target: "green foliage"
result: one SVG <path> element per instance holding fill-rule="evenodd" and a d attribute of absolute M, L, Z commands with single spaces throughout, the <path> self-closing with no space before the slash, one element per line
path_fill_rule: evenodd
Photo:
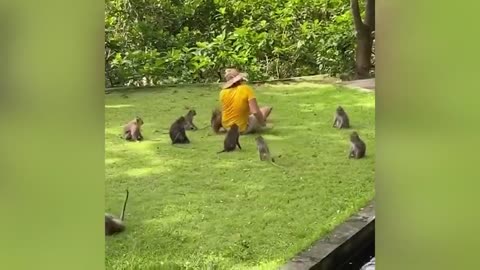
<path fill-rule="evenodd" d="M 223 68 L 235 66 L 249 73 L 251 79 L 281 78 L 326 73 L 333 75 L 350 71 L 354 65 L 354 32 L 348 0 L 288 0 L 282 1 L 260 0 L 235 1 L 231 0 L 107 0 L 106 4 L 105 19 L 106 39 L 105 44 L 107 85 L 152 84 L 187 82 L 210 82 L 220 80 Z"/>

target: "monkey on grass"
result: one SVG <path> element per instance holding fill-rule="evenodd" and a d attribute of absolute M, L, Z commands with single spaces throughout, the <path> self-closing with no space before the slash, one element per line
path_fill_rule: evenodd
<path fill-rule="evenodd" d="M 121 214 L 120 219 L 115 218 L 113 215 L 105 213 L 105 235 L 108 236 L 118 233 L 122 232 L 125 230 L 124 217 L 126 207 L 128 199 L 129 193 L 128 188 L 126 191 L 126 195 L 123 206 Z"/>
<path fill-rule="evenodd" d="M 269 148 L 264 138 L 260 135 L 255 138 L 255 140 L 257 145 L 257 149 L 259 153 L 260 160 L 263 161 L 267 160 L 268 161 L 273 165 L 278 167 L 281 168 L 285 168 L 281 166 L 277 164 L 276 164 L 274 159 L 271 155 Z"/>
<path fill-rule="evenodd" d="M 198 130 L 198 128 L 196 126 L 193 122 L 193 117 L 197 115 L 196 111 L 194 109 L 190 109 L 186 115 L 185 116 L 185 129 L 188 130 Z"/>
<path fill-rule="evenodd" d="M 184 117 L 185 119 L 184 129 L 187 130 L 198 130 L 198 127 L 193 123 L 193 119 L 197 114 L 195 110 L 194 109 L 190 109 Z M 168 133 L 164 133 L 162 134 L 166 134 Z"/>
<path fill-rule="evenodd" d="M 233 124 L 227 132 L 224 142 L 224 149 L 217 153 L 230 152 L 235 150 L 237 146 L 240 150 L 242 149 L 240 144 L 239 143 L 239 136 L 240 138 L 239 128 L 237 124 Z"/>
<path fill-rule="evenodd" d="M 186 120 L 184 116 L 182 116 L 175 120 L 172 124 L 169 131 L 169 135 L 172 142 L 172 144 L 186 144 L 190 143 L 190 142 L 186 134 L 185 128 Z"/>
<path fill-rule="evenodd" d="M 137 116 L 137 117 L 126 124 L 123 129 L 123 138 L 128 141 L 138 141 L 136 142 L 143 140 L 143 136 L 141 133 L 141 127 L 144 123 L 143 119 Z"/>
<path fill-rule="evenodd" d="M 216 108 L 217 109 L 212 110 L 212 113 L 210 121 L 210 125 L 208 125 L 199 129 L 200 130 L 202 130 L 206 128 L 211 127 L 215 134 L 225 133 L 226 131 L 224 127 L 223 129 L 222 122 L 222 115 L 220 110 Z"/>
<path fill-rule="evenodd" d="M 211 123 L 212 130 L 217 134 L 221 133 L 225 131 L 223 127 L 222 126 L 222 114 L 220 110 L 218 109 L 214 109 L 212 112 L 211 119 L 210 123 Z"/>
<path fill-rule="evenodd" d="M 335 127 L 339 129 L 346 128 L 350 128 L 350 125 L 348 116 L 343 108 L 344 107 L 338 106 L 336 110 L 334 118 L 333 127 Z"/>
<path fill-rule="evenodd" d="M 366 145 L 363 140 L 359 137 L 358 133 L 354 131 L 355 132 L 352 132 L 350 136 L 350 140 L 351 146 L 349 154 L 349 158 L 359 159 L 365 157 L 366 151 Z"/>

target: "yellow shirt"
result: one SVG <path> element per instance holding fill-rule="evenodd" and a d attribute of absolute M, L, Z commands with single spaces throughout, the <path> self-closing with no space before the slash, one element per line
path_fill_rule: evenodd
<path fill-rule="evenodd" d="M 248 101 L 256 97 L 252 88 L 245 84 L 240 84 L 238 86 L 226 89 L 221 90 L 219 96 L 222 108 L 222 125 L 224 128 L 228 128 L 235 123 L 239 126 L 240 133 L 246 130 L 250 113 Z"/>

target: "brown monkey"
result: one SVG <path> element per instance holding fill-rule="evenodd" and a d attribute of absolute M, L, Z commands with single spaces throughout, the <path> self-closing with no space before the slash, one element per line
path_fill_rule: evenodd
<path fill-rule="evenodd" d="M 284 168 L 283 167 L 276 164 L 274 159 L 271 155 L 270 151 L 266 142 L 264 138 L 260 135 L 255 138 L 255 140 L 257 145 L 257 149 L 259 153 L 260 159 L 262 161 L 268 160 L 266 161 L 268 161 L 275 166 L 282 168 Z"/>
<path fill-rule="evenodd" d="M 211 126 L 213 130 L 216 134 L 220 133 L 220 129 L 222 129 L 222 114 L 220 110 L 219 109 L 215 109 L 212 111 L 211 122 Z"/>
<path fill-rule="evenodd" d="M 193 122 L 194 115 L 195 117 L 196 115 L 196 111 L 192 109 L 188 111 L 188 112 L 185 116 L 186 123 L 185 124 L 185 129 L 188 130 L 198 130 L 198 129 Z"/>
<path fill-rule="evenodd" d="M 115 218 L 113 215 L 105 213 L 105 235 L 111 235 L 125 231 L 124 216 L 127 202 L 129 194 L 128 189 L 126 191 L 126 197 L 123 206 L 121 214 L 120 219 Z"/>
<path fill-rule="evenodd" d="M 364 157 L 366 153 L 366 145 L 360 138 L 357 132 L 352 132 L 350 136 L 351 147 L 349 155 L 349 158 L 352 158 L 359 159 Z"/>
<path fill-rule="evenodd" d="M 216 134 L 220 133 L 220 129 L 223 129 L 222 124 L 221 111 L 217 109 L 214 109 L 212 112 L 210 128 L 211 126 L 213 130 Z M 210 126 L 206 126 L 201 128 L 199 129 L 202 130 L 209 127 Z"/>
<path fill-rule="evenodd" d="M 182 116 L 176 120 L 175 121 L 171 126 L 169 132 L 170 137 L 172 142 L 172 144 L 186 144 L 191 143 L 186 135 L 185 128 L 186 120 L 184 116 Z"/>
<path fill-rule="evenodd" d="M 335 127 L 339 129 L 346 128 L 350 128 L 349 120 L 348 116 L 345 111 L 341 106 L 338 106 L 334 117 L 333 127 Z"/>
<path fill-rule="evenodd" d="M 239 128 L 237 124 L 233 124 L 228 131 L 225 137 L 224 144 L 224 149 L 218 153 L 235 151 L 237 145 L 240 150 L 241 148 L 241 147 L 239 143 L 239 136 L 240 138 Z"/>
<path fill-rule="evenodd" d="M 141 127 L 144 123 L 145 122 L 141 118 L 137 116 L 137 117 L 125 125 L 123 129 L 124 137 L 125 140 L 130 141 L 139 141 L 143 140 L 143 136 L 141 133 Z"/>

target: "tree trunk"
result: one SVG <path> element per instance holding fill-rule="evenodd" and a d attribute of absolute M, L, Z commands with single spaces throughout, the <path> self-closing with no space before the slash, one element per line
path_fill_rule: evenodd
<path fill-rule="evenodd" d="M 360 10 L 358 0 L 351 0 L 351 9 L 354 23 L 356 31 L 356 48 L 355 71 L 357 79 L 363 79 L 369 77 L 370 70 L 372 66 L 371 62 L 372 52 L 373 38 L 372 33 L 375 29 L 375 0 L 366 0 L 366 14 L 365 23 L 363 22 L 360 14 Z"/>
<path fill-rule="evenodd" d="M 372 67 L 371 63 L 372 51 L 372 38 L 369 31 L 357 31 L 356 48 L 356 57 L 355 66 L 356 64 L 355 70 L 355 74 L 358 79 L 364 79 L 369 77 L 371 67 Z"/>

